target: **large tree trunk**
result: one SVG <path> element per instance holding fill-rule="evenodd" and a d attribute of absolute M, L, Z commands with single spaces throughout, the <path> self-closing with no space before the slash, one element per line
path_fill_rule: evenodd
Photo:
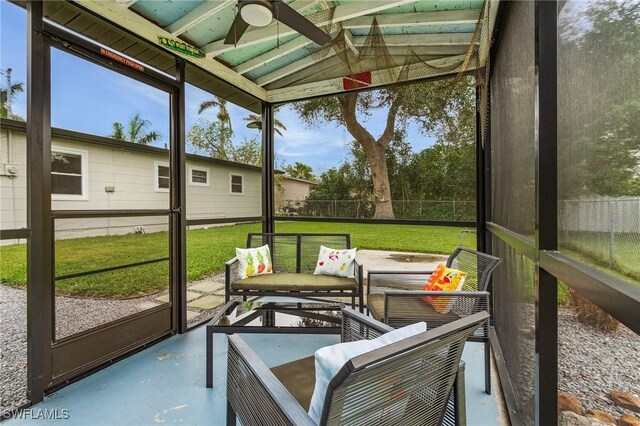
<path fill-rule="evenodd" d="M 375 202 L 375 211 L 374 218 L 379 219 L 394 219 L 394 215 L 391 197 L 391 191 L 385 154 L 385 149 L 379 144 L 375 143 L 365 148 L 362 144 L 369 163 L 372 177 L 374 198 Z"/>
<path fill-rule="evenodd" d="M 395 101 L 391 104 L 387 118 L 386 129 L 377 141 L 358 121 L 356 113 L 357 93 L 350 93 L 339 98 L 341 110 L 346 128 L 363 149 L 368 161 L 372 177 L 375 206 L 374 219 L 395 219 L 391 197 L 391 191 L 386 161 L 385 150 L 392 138 L 399 103 Z"/>

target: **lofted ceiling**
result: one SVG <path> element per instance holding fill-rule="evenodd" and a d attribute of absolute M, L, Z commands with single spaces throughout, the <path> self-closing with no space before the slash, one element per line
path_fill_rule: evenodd
<path fill-rule="evenodd" d="M 78 5 L 159 46 L 158 37 L 182 41 L 204 52 L 204 58 L 176 53 L 199 68 L 261 100 L 277 103 L 317 96 L 339 93 L 345 90 L 344 79 L 354 67 L 350 65 L 345 68 L 345 58 L 348 54 L 359 72 L 371 72 L 365 85 L 373 87 L 400 81 L 416 80 L 471 70 L 483 66 L 487 56 L 498 0 L 353 0 L 284 0 L 294 9 L 319 26 L 334 39 L 332 47 L 322 48 L 283 24 L 274 21 L 266 27 L 250 27 L 235 46 L 223 43 L 237 11 L 237 0 L 75 0 Z M 384 49 L 385 65 L 377 58 Z M 374 32 L 377 38 L 372 47 L 370 35 Z M 340 51 L 341 46 L 349 52 Z"/>

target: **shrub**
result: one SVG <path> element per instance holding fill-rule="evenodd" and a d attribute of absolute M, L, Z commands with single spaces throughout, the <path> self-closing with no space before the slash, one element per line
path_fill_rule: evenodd
<path fill-rule="evenodd" d="M 610 315 L 600 308 L 582 296 L 573 289 L 569 289 L 570 304 L 576 312 L 576 318 L 581 322 L 594 326 L 600 330 L 606 332 L 617 332 L 620 323 Z"/>

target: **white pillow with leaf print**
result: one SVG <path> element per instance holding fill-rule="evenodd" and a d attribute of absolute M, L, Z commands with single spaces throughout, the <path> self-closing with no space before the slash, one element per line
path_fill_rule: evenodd
<path fill-rule="evenodd" d="M 236 256 L 238 259 L 239 278 L 243 279 L 254 276 L 273 273 L 270 251 L 268 244 L 257 248 L 250 248 L 248 249 L 236 248 Z"/>
<path fill-rule="evenodd" d="M 319 275 L 330 275 L 344 277 L 353 277 L 353 265 L 356 255 L 356 248 L 352 249 L 335 249 L 323 246 L 321 246 L 314 274 Z"/>

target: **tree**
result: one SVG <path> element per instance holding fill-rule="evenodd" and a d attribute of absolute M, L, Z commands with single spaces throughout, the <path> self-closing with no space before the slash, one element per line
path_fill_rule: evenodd
<path fill-rule="evenodd" d="M 250 139 L 245 139 L 243 142 L 237 146 L 233 147 L 232 156 L 232 160 L 238 162 L 258 166 L 262 166 L 262 145 L 256 138 Z"/>
<path fill-rule="evenodd" d="M 136 113 L 129 120 L 126 127 L 120 122 L 115 122 L 112 124 L 113 132 L 108 136 L 114 139 L 137 143 L 143 145 L 148 145 L 160 139 L 161 135 L 155 131 L 148 131 L 148 128 L 152 125 L 150 121 L 141 118 L 140 114 Z"/>
<path fill-rule="evenodd" d="M 233 132 L 230 115 L 227 109 L 227 101 L 224 99 L 219 97 L 215 97 L 211 99 L 203 102 L 199 105 L 198 115 L 209 109 L 218 107 L 218 111 L 216 115 L 218 124 L 220 129 L 218 135 L 222 138 L 219 145 L 224 146 L 230 143 Z"/>
<path fill-rule="evenodd" d="M 261 114 L 250 114 L 243 119 L 247 122 L 247 127 L 249 128 L 258 129 L 260 132 L 262 129 L 262 119 Z M 283 136 L 282 130 L 286 131 L 287 129 L 283 123 L 279 119 L 274 119 L 274 132 L 281 136 Z"/>
<path fill-rule="evenodd" d="M 371 174 L 375 204 L 375 218 L 394 218 L 391 189 L 385 151 L 394 137 L 397 125 L 401 130 L 411 121 L 420 125 L 425 133 L 442 133 L 449 127 L 448 111 L 466 102 L 473 102 L 473 98 L 468 99 L 468 90 L 456 90 L 450 94 L 450 81 L 442 80 L 423 84 L 416 84 L 385 88 L 368 92 L 355 92 L 333 97 L 320 98 L 293 104 L 295 110 L 308 126 L 317 126 L 323 123 L 334 122 L 344 126 L 362 148 L 367 159 Z M 383 132 L 376 138 L 362 123 L 362 119 L 370 118 L 375 111 L 385 112 L 385 126 Z"/>
<path fill-rule="evenodd" d="M 5 118 L 10 118 L 16 120 L 24 121 L 24 118 L 9 111 L 9 106 L 17 94 L 24 92 L 24 85 L 22 82 L 20 83 L 11 84 L 11 87 L 4 87 L 0 88 L 0 117 Z"/>
<path fill-rule="evenodd" d="M 285 174 L 293 178 L 296 178 L 308 180 L 315 180 L 316 178 L 314 174 L 311 166 L 300 162 L 295 162 L 294 165 L 285 165 L 284 170 Z"/>
<path fill-rule="evenodd" d="M 231 140 L 230 127 L 224 126 L 220 121 L 211 121 L 200 119 L 191 128 L 186 136 L 187 142 L 197 151 L 203 152 L 210 157 L 215 158 L 230 160 L 232 155 L 233 147 Z"/>

